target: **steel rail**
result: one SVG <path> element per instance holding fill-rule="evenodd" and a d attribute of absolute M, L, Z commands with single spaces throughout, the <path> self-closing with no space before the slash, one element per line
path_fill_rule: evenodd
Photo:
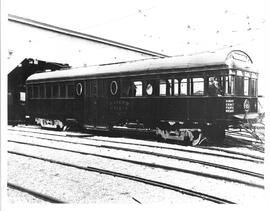
<path fill-rule="evenodd" d="M 185 161 L 193 163 L 196 163 L 213 167 L 227 170 L 252 176 L 264 179 L 264 175 L 259 173 L 254 172 L 233 167 L 209 162 L 183 157 L 171 155 L 164 154 L 162 153 L 158 153 L 141 150 L 126 148 L 121 148 L 120 150 L 144 154 L 151 155 L 173 159 L 181 161 Z M 119 150 L 119 148 L 106 146 L 106 147 L 98 145 L 87 144 L 75 142 L 66 141 L 62 140 L 56 140 L 44 138 L 39 138 L 38 136 L 38 139 L 43 139 L 56 142 L 60 142 L 72 144 L 83 145 L 100 148 L 106 148 Z M 24 142 L 12 140 L 8 140 L 8 142 L 11 142 L 23 144 L 34 145 L 42 147 L 52 148 L 53 147 Z M 101 157 L 102 155 L 91 153 L 86 153 L 89 155 L 97 156 Z M 71 152 L 77 152 L 79 151 L 69 150 Z M 82 154 L 85 152 L 79 152 Z"/>
<path fill-rule="evenodd" d="M 30 157 L 30 158 L 42 160 L 48 162 L 66 166 L 75 168 L 83 170 L 95 172 L 108 175 L 122 178 L 130 180 L 135 181 L 154 186 L 171 190 L 179 192 L 183 194 L 184 194 L 196 197 L 201 198 L 204 200 L 212 201 L 212 202 L 220 204 L 235 204 L 235 202 L 206 194 L 195 191 L 169 184 L 152 180 L 147 179 L 140 177 L 130 175 L 102 169 L 97 168 L 88 166 L 89 167 L 85 167 L 69 163 L 59 161 L 51 159 L 26 154 L 13 151 L 8 151 L 8 153 L 13 154 L 15 154 L 21 156 Z"/>
<path fill-rule="evenodd" d="M 68 203 L 66 202 L 65 202 L 54 197 L 44 194 L 31 190 L 27 188 L 25 188 L 21 186 L 8 182 L 7 185 L 9 188 L 18 190 L 19 191 L 27 193 L 31 195 L 44 201 L 46 201 L 52 203 Z"/>
<path fill-rule="evenodd" d="M 248 155 L 250 154 L 238 153 L 236 151 L 236 155 L 238 155 L 252 158 L 254 159 L 252 159 L 237 157 L 226 155 L 219 154 L 206 152 L 197 151 L 184 149 L 178 149 L 170 147 L 155 146 L 144 144 L 140 144 L 121 142 L 117 141 L 103 140 L 91 138 L 82 138 L 82 139 L 98 141 L 102 142 L 117 143 L 128 145 L 144 146 L 148 147 L 165 149 L 178 151 L 187 152 L 191 153 L 208 155 L 213 156 L 221 157 L 239 160 L 248 161 L 258 163 L 263 163 L 264 158 L 258 156 Z M 57 135 L 52 134 L 36 132 L 32 131 L 28 131 L 14 130 L 15 131 L 26 132 L 30 132 L 30 133 L 47 135 L 63 137 L 67 137 L 65 136 L 64 136 L 56 134 Z M 41 139 L 54 140 L 56 141 L 55 139 L 39 137 L 28 135 L 21 135 L 21 136 L 38 138 Z M 82 143 L 78 143 L 83 145 L 96 146 L 94 145 Z M 62 141 L 64 142 L 66 141 L 60 140 L 57 141 Z M 14 129 L 10 129 L 8 130 L 12 130 Z M 107 145 L 103 145 L 101 146 L 105 146 Z M 209 148 L 210 150 L 212 149 L 210 148 Z"/>
<path fill-rule="evenodd" d="M 202 146 L 198 146 L 198 148 L 210 150 L 223 152 L 232 154 L 245 156 L 256 159 L 264 161 L 264 158 L 260 156 L 253 155 L 242 153 L 237 152 L 229 150 L 223 149 L 216 147 L 214 147 L 210 146 L 212 147 Z"/>
<path fill-rule="evenodd" d="M 69 134 L 63 135 L 56 134 L 41 132 L 39 132 L 24 130 L 9 129 L 7 130 L 23 132 L 28 132 L 36 134 L 40 134 L 47 135 L 63 137 L 75 137 L 82 138 L 88 140 L 93 140 L 103 142 L 113 143 L 117 143 L 129 145 L 145 146 L 148 147 L 166 149 L 171 150 L 188 152 L 193 153 L 197 153 L 209 155 L 218 156 L 225 156 L 226 158 L 226 155 L 220 155 L 213 153 L 196 151 L 192 150 L 183 149 L 179 149 L 171 147 L 157 146 L 150 145 L 148 144 L 144 144 L 130 143 L 118 141 L 106 140 L 102 140 L 94 138 L 87 138 L 85 137 L 90 137 L 94 135 L 88 134 L 90 135 L 84 134 L 86 135 L 67 135 Z M 223 152 L 232 154 L 242 156 L 248 157 L 260 160 L 262 160 L 263 162 L 264 158 L 262 157 L 245 153 L 235 152 L 229 150 L 221 149 L 217 149 L 217 151 L 221 151 Z M 215 150 L 214 148 L 210 148 L 205 146 L 196 146 L 196 148 L 211 150 Z"/>
<path fill-rule="evenodd" d="M 265 150 L 263 146 L 259 146 L 252 143 L 251 145 L 247 145 L 246 144 L 250 142 L 247 141 L 238 139 L 234 137 L 232 137 L 230 138 L 235 140 L 235 138 L 240 146 L 241 146 L 246 145 L 246 146 L 245 147 L 245 148 L 250 149 L 257 151 L 261 153 L 265 153 Z M 235 142 L 232 140 L 228 140 L 228 142 L 234 144 L 235 146 Z M 227 144 L 229 145 L 227 146 L 233 146 L 231 145 Z M 258 144 L 260 144 L 259 142 Z"/>
<path fill-rule="evenodd" d="M 219 154 L 206 152 L 198 151 L 183 149 L 178 149 L 170 147 L 164 147 L 156 146 L 152 146 L 153 148 L 158 148 L 172 150 L 186 152 L 191 153 L 208 155 L 213 156 L 229 158 L 234 159 L 244 160 L 244 158 L 234 157 L 226 155 Z M 251 155 L 249 154 L 234 152 L 232 152 L 228 150 L 220 150 L 227 153 L 238 155 L 241 156 L 249 157 L 256 160 L 257 160 L 261 160 L 257 162 L 262 162 L 264 159 L 263 157 Z M 110 141 L 91 138 L 86 138 L 89 140 L 101 141 L 106 142 L 113 142 L 115 141 Z M 129 145 L 137 145 L 141 146 L 152 147 L 150 146 L 152 145 L 140 144 L 133 144 L 133 143 Z M 211 150 L 211 148 L 196 146 L 196 148 L 201 148 L 209 150 Z M 245 159 L 247 161 L 253 161 L 255 160 Z M 128 143 L 120 142 L 122 144 L 130 144 Z M 119 142 L 115 142 L 118 143 L 120 143 Z M 256 162 L 258 161 L 254 161 Z"/>
<path fill-rule="evenodd" d="M 92 153 L 88 153 L 79 151 L 66 149 L 48 146 L 23 142 L 9 140 L 9 142 L 10 142 L 27 145 L 35 146 L 40 147 L 57 150 L 64 151 L 81 154 L 85 155 L 89 155 L 99 157 L 127 162 L 135 164 L 142 165 L 150 167 L 159 168 L 167 170 L 172 170 L 180 172 L 192 174 L 194 175 L 206 177 L 214 179 L 223 180 L 242 184 L 250 186 L 264 189 L 264 187 L 265 186 L 254 183 L 248 182 L 242 180 L 236 179 L 234 179 L 227 177 L 216 175 L 201 172 L 190 170 L 178 168 L 167 166 L 152 163 L 148 163 L 144 162 L 131 160 L 102 155 Z M 251 176 L 255 176 L 263 179 L 263 175 L 255 175 L 259 173 L 257 173 L 251 172 L 254 174 Z M 245 170 L 242 171 L 246 172 Z"/>

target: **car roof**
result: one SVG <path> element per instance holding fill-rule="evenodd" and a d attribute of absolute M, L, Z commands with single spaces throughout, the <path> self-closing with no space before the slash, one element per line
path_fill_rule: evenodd
<path fill-rule="evenodd" d="M 33 81 L 60 79 L 71 79 L 89 77 L 111 76 L 120 75 L 127 75 L 139 73 L 143 72 L 148 73 L 167 70 L 177 70 L 175 69 L 189 70 L 193 68 L 222 65 L 228 66 L 226 67 L 230 68 L 247 69 L 249 70 L 253 62 L 248 55 L 244 52 L 240 50 L 232 50 L 230 51 L 218 51 L 208 52 L 186 55 L 177 56 L 162 58 L 155 58 L 114 63 L 115 64 L 107 64 L 88 66 L 90 67 L 73 68 L 65 70 L 61 70 L 48 72 L 37 73 L 30 76 L 27 80 L 28 82 Z"/>

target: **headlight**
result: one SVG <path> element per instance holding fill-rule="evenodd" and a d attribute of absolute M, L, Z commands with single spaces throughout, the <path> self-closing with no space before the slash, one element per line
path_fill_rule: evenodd
<path fill-rule="evenodd" d="M 246 99 L 243 104 L 243 109 L 244 107 L 245 112 L 249 112 L 250 108 L 250 103 L 248 99 Z"/>

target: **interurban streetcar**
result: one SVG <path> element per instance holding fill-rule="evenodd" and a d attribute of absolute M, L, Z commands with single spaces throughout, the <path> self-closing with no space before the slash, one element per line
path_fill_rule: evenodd
<path fill-rule="evenodd" d="M 256 118 L 258 112 L 257 103 L 257 85 L 258 73 L 252 69 L 252 60 L 245 52 L 238 50 L 209 52 L 184 56 L 177 56 L 165 58 L 156 58 L 110 64 L 105 64 L 79 68 L 39 73 L 30 76 L 26 82 L 27 94 L 27 117 L 44 127 L 53 127 L 62 129 L 75 124 L 87 129 L 108 130 L 136 128 L 152 131 L 164 139 L 174 139 L 196 145 L 208 138 L 216 141 L 224 139 L 226 127 L 238 127 L 244 120 Z"/>

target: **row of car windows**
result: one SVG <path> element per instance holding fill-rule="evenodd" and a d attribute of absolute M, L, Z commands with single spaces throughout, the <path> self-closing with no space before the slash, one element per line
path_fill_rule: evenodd
<path fill-rule="evenodd" d="M 48 84 L 32 85 L 28 86 L 27 94 L 29 98 L 70 98 L 84 94 L 87 96 L 106 96 L 108 94 L 112 96 L 132 97 L 149 96 L 178 96 L 193 95 L 198 96 L 203 95 L 218 96 L 226 94 L 247 95 L 256 96 L 256 80 L 245 78 L 241 80 L 230 76 L 221 77 L 210 77 L 206 78 L 199 77 L 186 79 L 188 78 L 177 79 L 173 78 L 169 79 L 149 80 L 112 80 L 107 83 L 104 81 L 86 81 L 85 88 L 82 82 L 67 84 L 62 83 L 58 84 Z M 208 83 L 204 83 L 206 79 Z M 235 92 L 235 85 L 237 90 Z M 82 92 L 86 89 L 85 93 Z"/>
<path fill-rule="evenodd" d="M 27 92 L 28 98 L 58 98 L 73 97 L 74 95 L 74 85 L 72 84 L 67 85 L 63 84 L 55 84 L 51 85 L 47 84 L 46 85 L 42 84 L 43 85 L 38 85 L 28 86 L 28 88 Z"/>
<path fill-rule="evenodd" d="M 149 96 L 153 95 L 157 95 L 157 88 L 159 85 L 159 96 L 170 96 L 187 95 L 187 78 L 180 80 L 176 79 L 160 80 L 158 86 L 157 81 L 152 80 L 147 82 L 146 88 L 145 86 L 145 82 L 140 80 L 132 81 L 122 81 L 121 86 L 119 81 L 114 80 L 109 82 L 109 86 L 108 92 L 113 96 L 121 94 L 121 96 L 127 97 L 148 95 Z M 83 83 L 76 83 L 74 84 L 47 84 L 33 85 L 29 85 L 27 92 L 28 98 L 67 98 L 76 96 L 80 96 L 83 92 Z M 99 83 L 88 81 L 86 83 L 86 90 L 85 94 L 88 96 L 99 95 L 105 95 L 104 90 L 106 93 L 105 83 Z M 203 93 L 203 80 L 194 79 L 194 86 L 195 94 Z M 122 88 L 120 91 L 120 86 Z M 100 93 L 95 93 L 98 91 Z"/>
<path fill-rule="evenodd" d="M 134 81 L 127 81 L 123 83 L 121 91 L 122 91 L 122 96 L 127 97 L 131 97 L 132 96 L 136 97 L 143 96 L 173 96 L 186 95 L 188 94 L 188 90 L 187 79 L 185 78 L 180 80 L 178 79 L 160 79 L 159 81 L 153 80 L 142 81 L 138 80 Z M 200 81 L 197 81 L 193 83 L 196 88 L 194 89 L 198 90 L 201 89 L 203 92 L 203 81 L 201 81 L 201 87 L 198 87 Z M 115 88 L 111 89 L 111 94 L 114 95 L 116 94 Z"/>
<path fill-rule="evenodd" d="M 126 97 L 135 96 L 133 97 L 148 96 L 183 96 L 187 95 L 196 96 L 206 95 L 211 96 L 236 95 L 241 96 L 257 96 L 257 79 L 245 77 L 225 76 L 218 76 L 216 77 L 208 77 L 204 78 L 200 77 L 194 78 L 170 79 L 151 80 L 147 80 L 125 81 L 121 84 L 121 96 Z M 110 95 L 116 95 L 119 87 L 117 81 L 111 81 L 110 90 Z"/>
<path fill-rule="evenodd" d="M 232 79 L 229 84 L 229 77 L 221 76 L 219 77 L 209 77 L 203 78 L 203 77 L 175 79 L 168 79 L 137 81 L 133 81 L 127 82 L 122 85 L 122 96 L 132 96 L 136 97 L 143 96 L 183 96 L 187 95 L 198 96 L 204 95 L 217 96 L 227 94 L 234 94 L 234 84 Z M 115 95 L 116 91 L 113 89 L 111 89 L 111 94 Z M 116 83 L 112 81 L 111 84 Z"/>

